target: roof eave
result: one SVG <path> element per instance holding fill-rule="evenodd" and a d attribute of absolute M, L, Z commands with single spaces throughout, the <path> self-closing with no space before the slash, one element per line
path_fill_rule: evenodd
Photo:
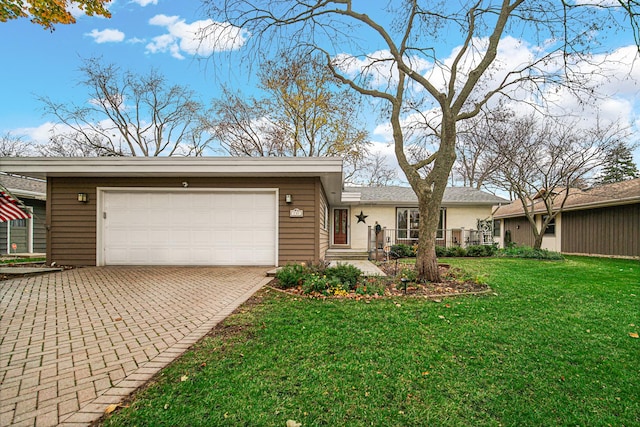
<path fill-rule="evenodd" d="M 582 210 L 599 208 L 612 207 L 637 203 L 640 203 L 640 197 L 633 197 L 601 202 L 594 202 L 571 206 L 566 206 L 562 208 L 562 212 L 565 212 Z M 512 218 L 521 217 L 525 215 L 523 211 L 516 212 L 499 215 L 494 215 L 494 219 Z M 538 209 L 532 212 L 534 215 L 545 214 L 545 210 Z"/>
<path fill-rule="evenodd" d="M 0 158 L 0 168 L 3 172 L 20 174 L 25 176 L 43 179 L 55 177 L 219 177 L 319 177 L 324 187 L 330 203 L 336 203 L 340 201 L 343 179 L 342 159 L 329 157 L 325 158 L 305 158 L 301 157 L 279 158 L 193 157 L 135 157 L 59 158 L 26 157 L 22 158 Z"/>

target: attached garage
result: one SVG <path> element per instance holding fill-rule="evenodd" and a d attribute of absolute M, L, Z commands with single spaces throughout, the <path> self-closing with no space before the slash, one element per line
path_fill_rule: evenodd
<path fill-rule="evenodd" d="M 236 158 L 206 157 L 156 158 L 124 157 L 120 158 L 22 158 L 0 159 L 3 171 L 44 179 L 47 183 L 47 262 L 62 265 L 86 266 L 93 265 L 236 265 L 277 266 L 292 262 L 321 262 L 329 245 L 329 223 L 327 213 L 332 205 L 340 204 L 342 192 L 342 160 L 338 158 Z"/>
<path fill-rule="evenodd" d="M 242 189 L 212 190 L 140 189 L 117 188 L 107 189 L 98 188 L 98 228 L 101 232 L 98 241 L 98 265 L 277 265 L 277 218 L 278 189 Z"/>

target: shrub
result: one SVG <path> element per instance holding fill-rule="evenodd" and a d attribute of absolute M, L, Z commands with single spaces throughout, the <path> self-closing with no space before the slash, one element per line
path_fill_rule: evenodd
<path fill-rule="evenodd" d="M 465 248 L 460 246 L 456 246 L 449 248 L 450 255 L 448 256 L 457 257 L 463 257 L 467 256 L 467 252 Z"/>
<path fill-rule="evenodd" d="M 497 247 L 494 245 L 471 245 L 466 248 L 468 257 L 487 257 L 495 255 L 497 251 Z"/>
<path fill-rule="evenodd" d="M 345 289 L 350 290 L 355 288 L 356 284 L 362 273 L 362 271 L 356 267 L 352 265 L 348 264 L 339 264 L 336 266 L 325 269 L 324 274 L 328 277 L 337 279 L 344 287 Z"/>
<path fill-rule="evenodd" d="M 417 272 L 415 268 L 413 267 L 404 267 L 399 271 L 399 276 L 406 279 L 410 282 L 415 282 L 417 279 Z"/>
<path fill-rule="evenodd" d="M 437 246 L 435 247 L 436 257 L 444 257 L 448 256 L 448 250 L 446 247 L 442 246 Z"/>
<path fill-rule="evenodd" d="M 536 249 L 526 246 L 513 246 L 500 250 L 497 255 L 501 257 L 520 258 L 534 259 L 547 260 L 563 260 L 564 258 L 560 253 L 543 249 Z"/>
<path fill-rule="evenodd" d="M 355 293 L 359 295 L 377 295 L 381 296 L 385 294 L 386 285 L 387 277 L 369 277 L 365 280 L 358 284 L 355 289 Z"/>
<path fill-rule="evenodd" d="M 396 244 L 391 247 L 391 252 L 395 253 L 398 257 L 402 258 L 411 257 L 415 257 L 416 255 L 415 249 L 411 246 L 404 244 Z"/>
<path fill-rule="evenodd" d="M 302 284 L 304 278 L 306 274 L 305 268 L 301 265 L 297 264 L 289 264 L 284 266 L 276 272 L 275 276 L 278 280 L 281 287 L 285 289 L 295 287 Z"/>
<path fill-rule="evenodd" d="M 316 274 L 310 274 L 305 277 L 302 286 L 303 292 L 307 294 L 314 293 L 328 294 L 329 289 L 342 289 L 340 281 L 336 278 L 324 276 L 320 276 Z"/>

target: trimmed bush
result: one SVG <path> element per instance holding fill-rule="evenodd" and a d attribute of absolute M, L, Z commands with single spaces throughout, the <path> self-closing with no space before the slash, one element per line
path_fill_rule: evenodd
<path fill-rule="evenodd" d="M 463 247 L 459 246 L 456 246 L 449 248 L 450 254 L 449 256 L 456 257 L 463 257 L 467 256 L 467 250 Z"/>
<path fill-rule="evenodd" d="M 325 269 L 324 274 L 328 277 L 337 279 L 347 290 L 351 290 L 355 288 L 358 280 L 362 274 L 361 270 L 354 266 L 349 264 L 339 264 L 334 267 L 330 267 Z"/>
<path fill-rule="evenodd" d="M 564 260 L 564 257 L 560 253 L 543 249 L 536 249 L 526 246 L 512 246 L 498 251 L 498 257 L 519 258 L 549 260 Z"/>
<path fill-rule="evenodd" d="M 487 257 L 495 255 L 497 251 L 497 247 L 494 245 L 471 245 L 466 248 L 468 257 Z"/>
<path fill-rule="evenodd" d="M 395 253 L 399 258 L 415 257 L 416 253 L 413 247 L 405 244 L 396 244 L 391 247 L 391 252 Z"/>
<path fill-rule="evenodd" d="M 276 272 L 275 276 L 278 280 L 281 287 L 285 289 L 295 287 L 303 283 L 304 278 L 307 274 L 305 267 L 299 264 L 287 264 L 280 269 Z"/>

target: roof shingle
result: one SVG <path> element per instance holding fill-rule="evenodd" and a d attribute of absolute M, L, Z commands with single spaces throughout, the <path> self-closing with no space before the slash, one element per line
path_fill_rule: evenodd
<path fill-rule="evenodd" d="M 355 193 L 360 193 L 360 203 L 367 203 L 400 204 L 398 203 L 417 204 L 417 196 L 411 187 L 395 186 L 386 186 L 382 187 L 356 187 L 347 189 L 347 191 Z M 444 192 L 442 204 L 444 206 L 450 205 L 469 204 L 497 205 L 503 203 L 509 203 L 509 201 L 500 197 L 494 195 L 474 188 L 464 187 L 447 187 Z"/>
<path fill-rule="evenodd" d="M 591 208 L 640 202 L 640 178 L 611 184 L 603 185 L 584 190 L 571 188 L 564 206 L 564 210 L 574 210 Z M 494 216 L 500 218 L 520 216 L 524 215 L 524 211 L 520 200 L 517 200 L 511 204 L 503 206 L 498 209 Z M 541 213 L 545 212 L 544 204 L 541 199 L 535 202 L 533 213 Z M 562 203 L 563 195 L 559 195 L 554 202 L 554 208 L 559 209 Z"/>

